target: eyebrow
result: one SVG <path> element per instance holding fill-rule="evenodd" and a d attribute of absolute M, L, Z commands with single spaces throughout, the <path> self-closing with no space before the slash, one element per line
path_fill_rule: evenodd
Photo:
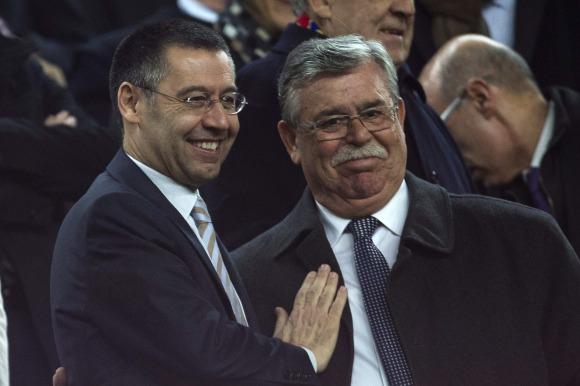
<path fill-rule="evenodd" d="M 178 97 L 184 97 L 184 96 L 193 92 L 202 92 L 207 94 L 211 94 L 211 92 L 207 87 L 192 85 L 194 86 L 189 86 L 184 88 L 180 90 L 177 94 Z M 229 92 L 236 92 L 238 91 L 237 87 L 233 86 L 229 86 L 219 92 L 222 94 Z"/>
<path fill-rule="evenodd" d="M 350 115 L 348 107 L 342 106 L 334 106 L 322 110 L 314 116 L 314 120 L 318 120 L 327 117 L 339 115 Z M 363 111 L 370 108 L 379 106 L 385 104 L 385 101 L 377 98 L 377 99 L 369 101 L 364 102 L 360 104 L 356 105 L 357 112 Z"/>

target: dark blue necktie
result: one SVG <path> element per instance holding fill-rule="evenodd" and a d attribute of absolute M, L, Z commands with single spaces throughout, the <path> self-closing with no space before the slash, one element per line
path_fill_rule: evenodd
<path fill-rule="evenodd" d="M 379 225 L 379 221 L 372 217 L 368 217 L 351 221 L 348 226 L 348 230 L 354 235 L 355 265 L 362 289 L 365 308 L 377 349 L 390 386 L 408 386 L 413 385 L 411 374 L 405 355 L 396 332 L 394 324 L 387 301 L 387 294 L 390 271 L 388 264 L 385 258 L 373 242 L 371 237 Z"/>
<path fill-rule="evenodd" d="M 533 206 L 537 208 L 545 211 L 551 214 L 550 206 L 541 188 L 540 183 L 540 171 L 538 167 L 533 167 L 528 170 L 525 180 L 532 198 Z"/>

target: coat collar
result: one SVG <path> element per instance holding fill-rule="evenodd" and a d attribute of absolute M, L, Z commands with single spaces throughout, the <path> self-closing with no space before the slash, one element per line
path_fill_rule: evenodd
<path fill-rule="evenodd" d="M 452 212 L 449 193 L 443 187 L 426 182 L 407 172 L 406 179 L 409 189 L 410 202 L 409 205 L 409 211 L 402 238 L 405 242 L 414 243 L 435 251 L 446 253 L 451 253 L 454 247 L 455 239 Z"/>
<path fill-rule="evenodd" d="M 548 148 L 554 147 L 571 127 L 573 120 L 570 113 L 577 111 L 580 103 L 580 94 L 572 90 L 560 87 L 554 87 L 549 90 L 549 97 L 554 103 L 555 113 L 554 132 Z"/>
<path fill-rule="evenodd" d="M 406 179 L 409 190 L 409 210 L 402 237 L 403 241 L 420 245 L 426 248 L 443 253 L 449 253 L 454 249 L 455 237 L 453 227 L 453 219 L 449 194 L 444 188 L 424 181 L 407 172 Z M 317 268 L 319 264 L 326 262 L 319 252 L 325 247 L 330 248 L 318 215 L 318 211 L 311 193 L 307 187 L 299 202 L 286 218 L 272 230 L 277 237 L 273 242 L 277 244 L 280 251 L 296 247 L 300 259 L 309 267 L 313 269 Z"/>
<path fill-rule="evenodd" d="M 323 36 L 315 32 L 305 28 L 303 28 L 295 24 L 289 24 L 283 31 L 279 39 L 272 49 L 272 51 L 279 52 L 286 55 L 293 49 L 301 43 L 315 37 L 319 37 L 322 38 Z"/>

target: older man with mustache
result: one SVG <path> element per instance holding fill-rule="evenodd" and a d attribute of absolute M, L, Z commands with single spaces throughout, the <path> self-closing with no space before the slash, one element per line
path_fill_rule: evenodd
<path fill-rule="evenodd" d="M 301 166 L 308 186 L 299 202 L 282 222 L 235 252 L 233 257 L 245 283 L 264 333 L 274 331 L 275 317 L 271 310 L 274 305 L 289 306 L 305 272 L 321 264 L 329 264 L 343 279 L 349 293 L 348 306 L 343 314 L 335 353 L 320 381 L 325 386 L 471 385 L 580 385 L 580 262 L 553 219 L 541 211 L 500 200 L 474 195 L 456 195 L 405 172 L 407 149 L 402 123 L 407 109 L 399 96 L 395 67 L 380 43 L 351 35 L 336 38 L 314 39 L 301 44 L 290 54 L 280 77 L 279 89 L 282 117 L 277 129 L 293 162 Z"/>
<path fill-rule="evenodd" d="M 249 240 L 281 220 L 299 199 L 305 184 L 302 174 L 289 160 L 275 130 L 281 112 L 277 103 L 276 84 L 280 71 L 289 52 L 300 43 L 312 39 L 354 34 L 379 41 L 389 52 L 398 71 L 400 94 L 408 109 L 404 125 L 408 147 L 407 168 L 420 178 L 437 183 L 454 193 L 472 193 L 472 186 L 460 154 L 447 130 L 435 112 L 425 104 L 423 91 L 406 64 L 412 42 L 415 7 L 413 0 L 291 0 L 298 18 L 297 23 L 288 26 L 270 53 L 264 58 L 242 68 L 238 74 L 238 86 L 248 96 L 249 106 L 240 116 L 242 131 L 218 179 L 206 187 L 216 227 L 228 247 L 234 248 Z M 237 226 L 242 221 L 245 227 Z"/>

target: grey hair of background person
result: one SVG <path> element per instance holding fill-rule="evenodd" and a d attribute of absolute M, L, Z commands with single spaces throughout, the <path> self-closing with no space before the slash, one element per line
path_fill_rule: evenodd
<path fill-rule="evenodd" d="M 374 61 L 384 72 L 386 85 L 393 103 L 397 103 L 399 96 L 396 67 L 382 44 L 374 40 L 367 40 L 358 35 L 345 35 L 337 37 L 322 39 L 314 38 L 299 45 L 289 54 L 278 81 L 278 95 L 282 113 L 282 119 L 295 129 L 299 125 L 299 103 L 297 91 L 308 85 L 316 78 L 323 75 L 338 75 L 345 74 L 370 61 Z"/>
<path fill-rule="evenodd" d="M 518 53 L 503 45 L 492 42 L 478 42 L 465 44 L 459 49 L 454 51 L 451 55 L 444 55 L 439 63 L 439 69 L 438 73 L 440 93 L 444 103 L 449 103 L 461 93 L 471 78 L 480 78 L 490 83 L 516 93 L 528 91 L 531 87 L 537 90 L 533 75 L 527 63 Z"/>
<path fill-rule="evenodd" d="M 294 14 L 299 15 L 303 12 L 305 12 L 308 8 L 308 1 L 306 0 L 290 0 Z"/>

